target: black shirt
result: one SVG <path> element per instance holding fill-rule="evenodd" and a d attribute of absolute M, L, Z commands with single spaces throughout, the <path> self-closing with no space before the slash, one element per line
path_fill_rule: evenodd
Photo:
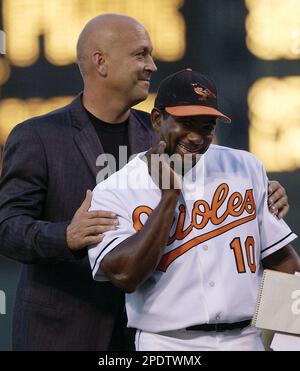
<path fill-rule="evenodd" d="M 130 155 L 129 143 L 128 136 L 128 119 L 121 123 L 113 124 L 105 122 L 99 119 L 89 112 L 87 111 L 89 118 L 95 129 L 102 146 L 105 153 L 113 155 L 116 161 L 116 170 L 119 170 L 127 161 Z M 119 146 L 126 146 L 127 150 L 127 158 L 122 158 L 120 164 L 119 153 Z"/>

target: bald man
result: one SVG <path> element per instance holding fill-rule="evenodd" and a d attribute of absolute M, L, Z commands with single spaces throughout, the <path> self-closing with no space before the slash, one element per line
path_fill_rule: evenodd
<path fill-rule="evenodd" d="M 3 169 L 0 185 L 0 253 L 23 264 L 16 296 L 13 326 L 13 350 L 105 350 L 134 349 L 133 338 L 126 330 L 126 319 L 124 309 L 124 294 L 110 283 L 99 283 L 92 279 L 87 254 L 86 247 L 101 242 L 104 232 L 117 228 L 118 220 L 109 212 L 97 211 L 89 212 L 91 193 L 96 184 L 96 179 L 101 180 L 99 163 L 104 159 L 98 156 L 104 153 L 112 155 L 116 162 L 111 168 L 112 172 L 119 169 L 119 146 L 126 146 L 128 156 L 146 150 L 151 146 L 154 135 L 148 113 L 130 108 L 147 98 L 151 75 L 157 70 L 152 58 L 152 45 L 147 32 L 141 24 L 131 17 L 114 14 L 105 14 L 94 18 L 85 26 L 79 37 L 77 48 L 78 63 L 84 82 L 84 90 L 70 105 L 42 116 L 33 118 L 17 125 L 10 135 L 5 146 Z M 272 186 L 272 204 L 275 209 L 282 204 L 284 214 L 288 206 L 283 190 L 275 182 Z"/>

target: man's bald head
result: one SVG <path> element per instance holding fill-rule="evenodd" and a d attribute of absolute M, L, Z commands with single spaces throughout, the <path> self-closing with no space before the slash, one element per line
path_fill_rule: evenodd
<path fill-rule="evenodd" d="M 115 43 L 117 42 L 124 33 L 128 32 L 132 29 L 140 29 L 145 30 L 143 25 L 141 24 L 135 19 L 129 16 L 120 14 L 103 14 L 95 17 L 87 23 L 80 34 L 77 44 L 77 62 L 81 73 L 83 77 L 88 73 L 91 54 L 95 51 L 99 50 L 104 53 L 110 48 L 113 48 Z"/>

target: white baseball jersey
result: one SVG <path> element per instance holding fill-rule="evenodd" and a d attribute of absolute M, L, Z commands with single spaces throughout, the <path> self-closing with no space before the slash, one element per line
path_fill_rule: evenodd
<path fill-rule="evenodd" d="M 198 324 L 234 322 L 250 319 L 254 312 L 262 271 L 261 260 L 289 243 L 297 237 L 283 221 L 278 219 L 269 212 L 267 204 L 267 176 L 261 163 L 250 153 L 215 145 L 211 145 L 192 171 L 186 174 L 183 181 L 183 189 L 177 205 L 168 243 L 160 262 L 150 278 L 140 285 L 135 292 L 126 295 L 126 306 L 128 317 L 128 326 L 151 332 L 159 332 L 179 329 Z M 94 278 L 98 280 L 106 280 L 100 266 L 102 259 L 119 244 L 142 228 L 151 212 L 156 208 L 161 198 L 161 191 L 152 181 L 146 164 L 141 158 L 142 152 L 120 170 L 94 188 L 91 210 L 107 210 L 115 212 L 119 218 L 118 230 L 106 232 L 103 241 L 98 245 L 89 249 L 89 256 Z M 196 195 L 192 184 L 196 173 L 201 184 Z"/>

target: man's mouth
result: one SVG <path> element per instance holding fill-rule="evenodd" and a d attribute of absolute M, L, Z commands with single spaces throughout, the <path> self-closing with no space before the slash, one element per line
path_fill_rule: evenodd
<path fill-rule="evenodd" d="M 150 77 L 143 77 L 139 78 L 139 81 L 147 82 L 150 83 Z"/>
<path fill-rule="evenodd" d="M 181 143 L 179 143 L 178 142 L 177 147 L 179 147 L 180 152 L 184 154 L 199 154 L 203 152 L 204 148 L 203 146 L 192 147 L 188 147 L 185 145 Z"/>

